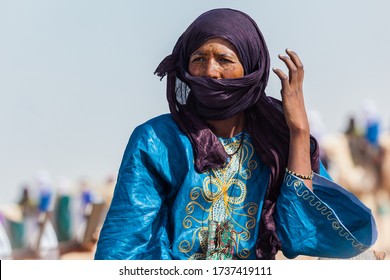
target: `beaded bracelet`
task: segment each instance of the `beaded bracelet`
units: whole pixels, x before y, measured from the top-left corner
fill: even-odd
[[[312,180],[313,176],[313,172],[312,170],[310,175],[303,175],[296,173],[295,172],[290,170],[286,167],[285,171],[290,174],[295,176],[301,179],[308,180]]]

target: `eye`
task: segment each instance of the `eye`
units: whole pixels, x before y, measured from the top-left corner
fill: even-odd
[[[207,60],[203,57],[194,57],[194,59],[193,57],[191,61],[192,63],[197,62],[203,62]]]
[[[223,57],[219,58],[219,61],[222,63],[233,63],[233,61],[227,58]]]

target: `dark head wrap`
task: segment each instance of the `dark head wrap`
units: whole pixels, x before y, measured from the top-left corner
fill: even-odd
[[[171,54],[162,61],[155,72],[162,78],[167,74],[167,97],[171,114],[180,127],[188,136],[193,146],[195,157],[195,167],[200,173],[212,168],[221,168],[229,157],[220,141],[207,125],[205,120],[219,120],[228,118],[240,112],[245,112],[246,128],[251,136],[256,151],[260,158],[271,170],[266,197],[262,211],[259,237],[256,244],[256,255],[258,259],[274,259],[277,252],[281,247],[276,231],[273,215],[277,198],[284,174],[284,169],[287,165],[289,150],[289,130],[283,114],[281,101],[265,95],[265,90],[269,76],[270,62],[268,50],[263,37],[256,23],[249,16],[242,12],[230,9],[215,9],[204,13],[195,20],[179,38]],[[244,77],[233,79],[214,79],[207,77],[194,77],[188,74],[188,64],[191,54],[205,42],[212,38],[223,38],[233,44],[236,49],[245,73]],[[312,153],[311,158],[313,170],[318,172],[319,166],[317,141],[311,136]]]

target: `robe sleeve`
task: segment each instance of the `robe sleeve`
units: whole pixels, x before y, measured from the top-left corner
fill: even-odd
[[[155,135],[153,129],[147,126],[143,126],[135,129],[126,148],[118,174],[118,178],[112,201],[100,234],[94,259],[109,259],[120,260],[131,259],[135,260],[150,259],[170,259],[168,234],[167,230],[168,210],[165,202],[166,198],[166,181],[163,174],[163,167],[159,163],[163,157],[167,161],[165,154],[167,149]]]
[[[323,166],[321,166],[319,174],[314,174],[313,181],[313,192],[305,186],[301,179],[286,173],[281,189],[281,193],[278,199],[275,215],[278,236],[281,241],[283,254],[288,258],[294,258],[300,255],[334,258],[348,258],[353,257],[363,252],[374,244],[377,238],[376,224],[370,209],[365,206],[355,195],[333,182]]]

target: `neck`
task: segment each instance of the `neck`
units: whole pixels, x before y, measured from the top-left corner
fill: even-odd
[[[230,138],[234,136],[243,131],[244,127],[244,113],[239,113],[227,119],[221,120],[208,120],[207,122],[210,126],[211,129],[217,137]]]

